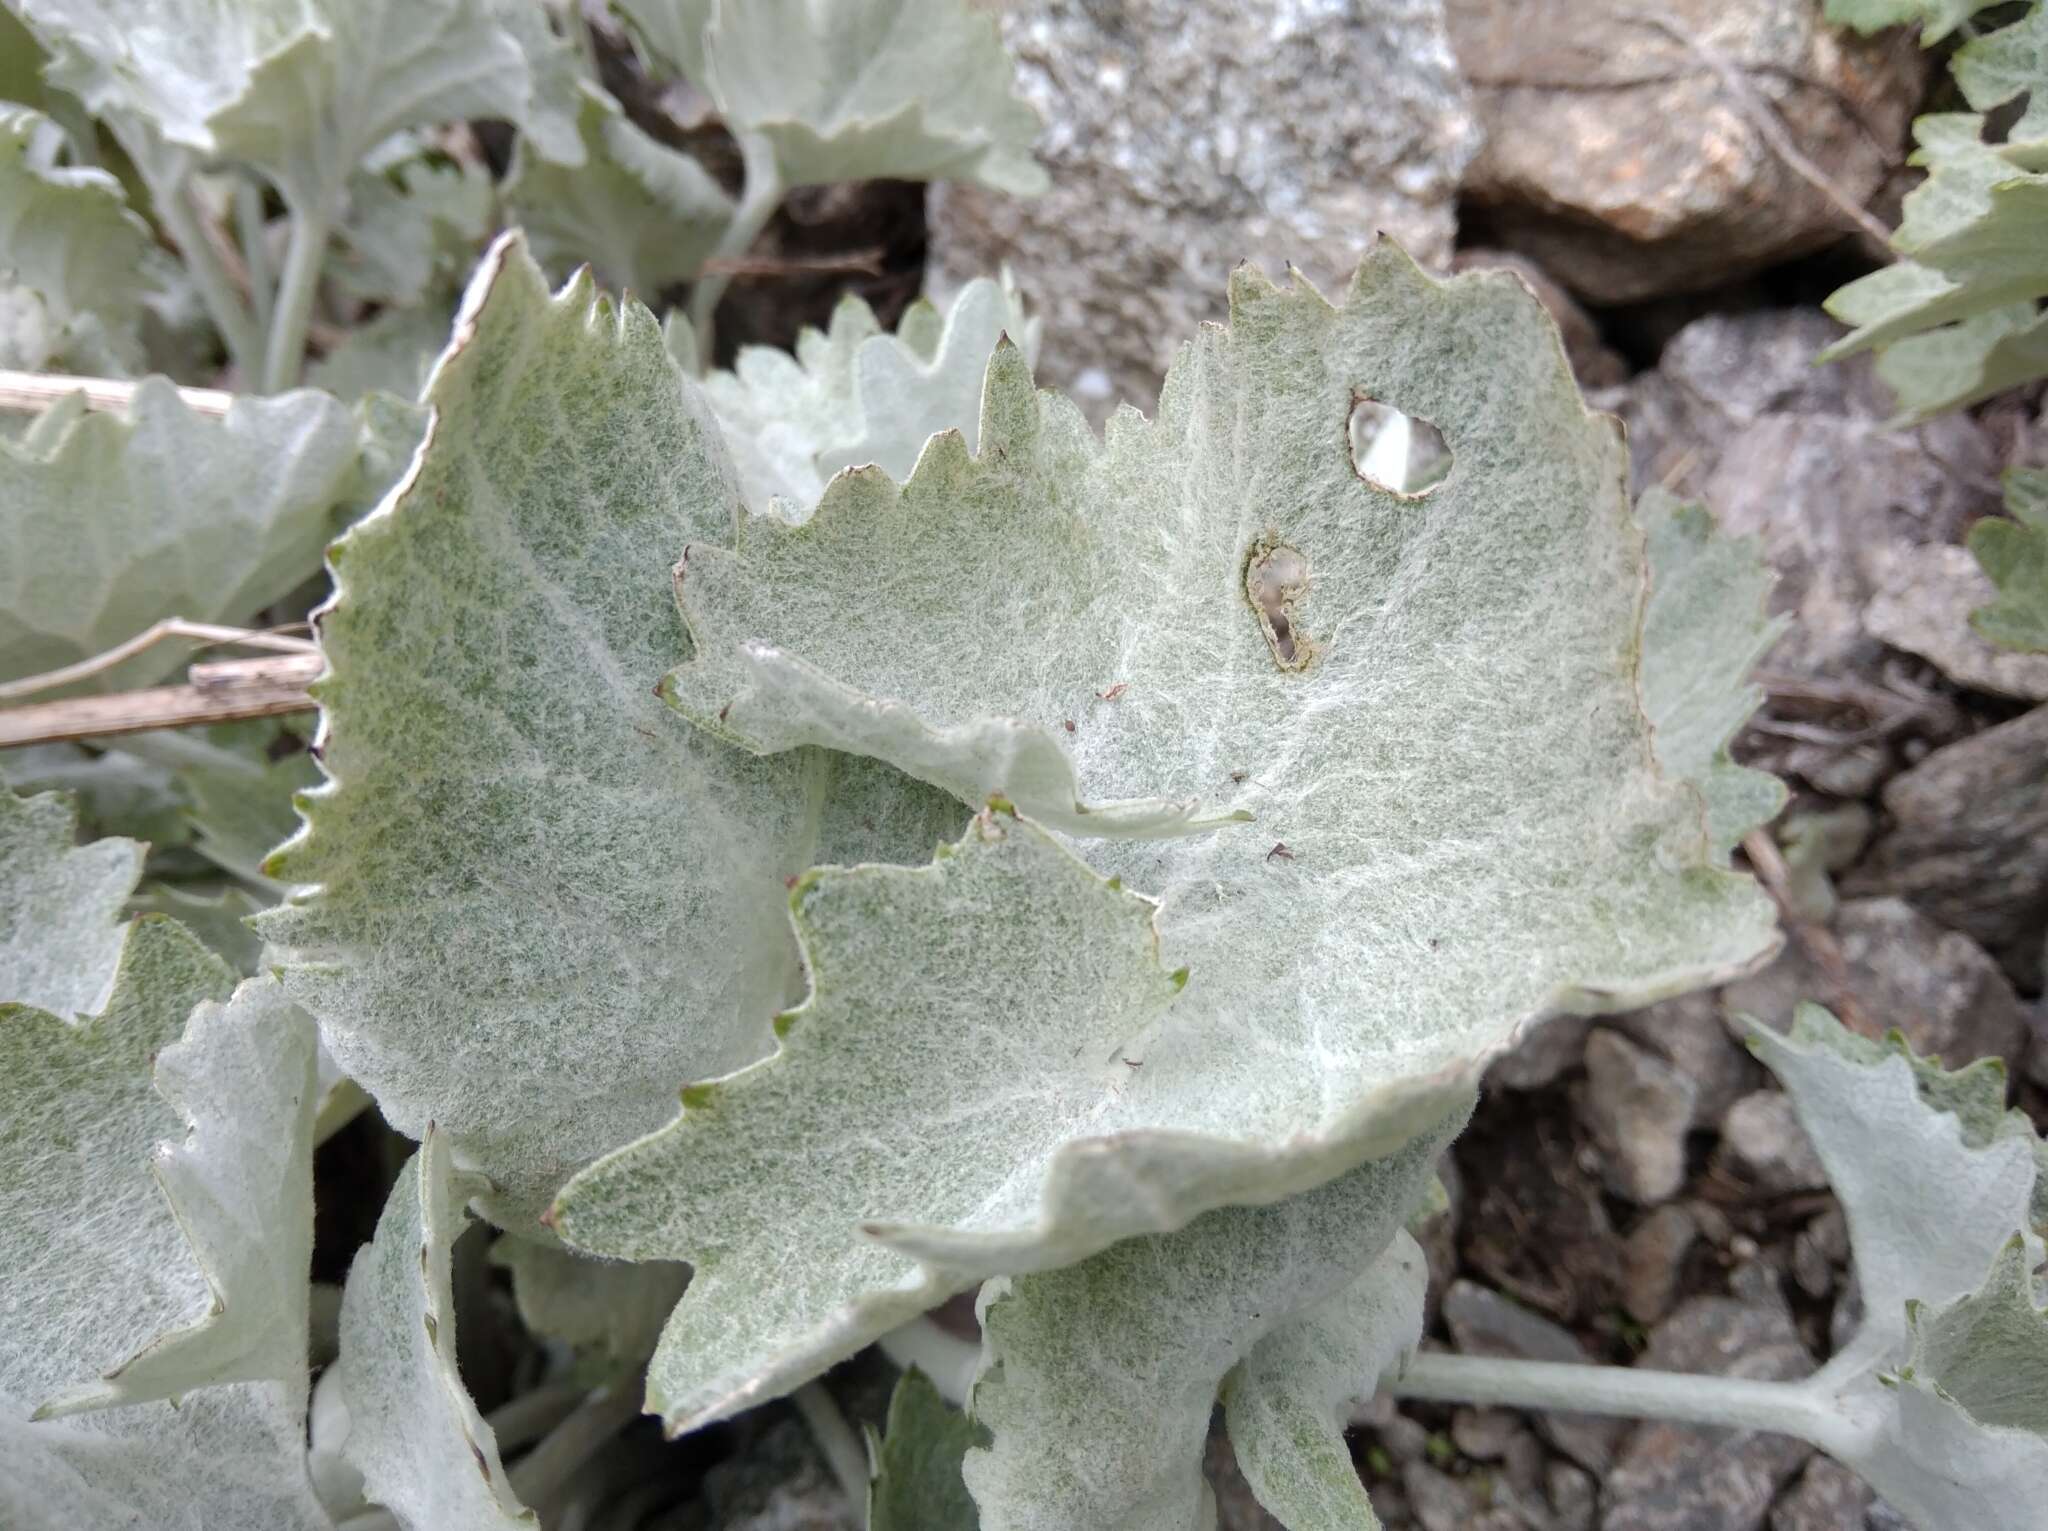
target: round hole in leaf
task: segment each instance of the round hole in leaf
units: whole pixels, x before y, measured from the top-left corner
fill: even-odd
[[[1450,474],[1454,456],[1440,429],[1432,422],[1360,393],[1355,395],[1347,426],[1351,461],[1360,477],[1377,488],[1403,497],[1419,498],[1431,492]]]

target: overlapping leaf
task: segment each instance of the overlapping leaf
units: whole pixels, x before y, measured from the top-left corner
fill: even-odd
[[[449,1251],[464,1225],[463,1204],[482,1186],[454,1172],[445,1137],[431,1129],[390,1192],[372,1242],[358,1253],[347,1280],[341,1319],[341,1369],[349,1426],[342,1452],[363,1477],[366,1497],[390,1509],[408,1531],[531,1531],[539,1522],[510,1488],[492,1430],[479,1415],[458,1374]]]
[[[1817,1006],[1802,1006],[1786,1037],[1751,1023],[1751,1044],[1784,1084],[1843,1204],[1866,1315],[1856,1335],[1818,1375],[1799,1386],[1829,1421],[1814,1434],[1923,1531],[1992,1531],[2026,1522],[2048,1477],[2048,1399],[2041,1359],[2048,1350],[2048,1320],[2033,1306],[2028,1272],[2039,1262],[2048,1212],[2048,1150],[2022,1113],[2005,1109],[2005,1071],[1994,1059],[1952,1073],[1910,1054],[1901,1040],[1884,1046],[1852,1036]]]
[[[1202,1453],[1219,1388],[1228,1388],[1230,1426],[1250,1439],[1263,1503],[1282,1515],[1308,1509],[1337,1487],[1310,1458],[1335,1452],[1350,1467],[1331,1408],[1313,1396],[1336,1370],[1338,1395],[1370,1396],[1385,1352],[1412,1347],[1420,1335],[1419,1250],[1400,1228],[1466,1113],[1461,1109],[1387,1158],[1369,1162],[1321,1187],[1270,1206],[1212,1211],[1175,1233],[1127,1241],[1078,1266],[989,1284],[979,1304],[984,1330],[982,1370],[970,1401],[970,1415],[993,1436],[988,1447],[969,1452],[963,1469],[987,1531],[1195,1531],[1204,1494]],[[1309,1372],[1288,1374],[1300,1352],[1339,1332],[1362,1332],[1358,1350],[1321,1355]],[[1370,1509],[1351,1469],[1348,1526],[1373,1525]],[[1317,1521],[1288,1519],[1298,1531],[1321,1531]],[[1275,1429],[1305,1430],[1290,1440],[1275,1439]]]
[[[1972,614],[1972,625],[1986,638],[2007,648],[2048,653],[2048,473],[2029,469],[2013,469],[2005,476],[2006,506],[2013,520],[1984,519],[1971,529],[1969,547],[1998,590],[1998,598]]]
[[[869,1531],[980,1531],[976,1509],[962,1476],[962,1458],[978,1437],[974,1426],[961,1411],[952,1407],[924,1374],[913,1367],[901,1377],[891,1397],[885,1431],[878,1443],[870,1436],[870,1454],[875,1466],[866,1510]]]
[[[356,299],[407,308],[425,303],[441,288],[465,276],[493,219],[496,195],[489,170],[480,163],[433,154],[413,134],[402,134],[378,148],[350,180],[347,215],[338,232],[339,251],[329,279]]]
[[[1012,68],[993,21],[959,0],[628,0],[622,7],[645,44],[707,91],[734,132],[760,134],[772,143],[781,181],[790,186],[887,176],[904,179],[971,179],[1000,191],[1029,195],[1045,188],[1046,177],[1029,152],[1038,127],[1035,114],[1012,93]]]
[[[293,1258],[311,1247],[311,1184],[303,1132],[312,1110],[292,1067],[307,1042],[242,1000],[221,1011],[233,974],[176,924],[146,917],[127,928],[104,1006],[76,1021],[30,1005],[0,1002],[0,1523],[106,1530],[146,1523],[179,1531],[325,1531],[304,1477],[305,1271]],[[25,913],[60,943],[70,928],[105,923],[106,889],[86,882],[63,900],[38,891],[34,867],[14,856],[0,859],[0,906],[16,929]],[[158,1399],[71,1418],[30,1419],[39,1406],[68,1397],[73,1402]],[[191,1127],[151,1083],[158,1053],[166,1086]],[[239,1222],[251,1210],[277,1214],[272,1222]],[[252,1157],[247,1134],[267,1134]]]
[[[1824,14],[1830,23],[1852,27],[1866,35],[1894,26],[1921,24],[1925,42],[1932,44],[1960,27],[1994,0],[1825,0]]]
[[[1068,404],[1033,392],[1014,349],[999,352],[988,377],[980,457],[940,436],[902,490],[875,469],[840,476],[808,523],[746,516],[734,551],[693,543],[678,583],[699,653],[669,684],[706,730],[776,746],[829,737],[971,794],[998,789],[1083,827],[1173,831],[1202,791],[1259,815],[1257,829],[1087,847],[1092,864],[1162,898],[1165,965],[1191,969],[1188,991],[1163,1015],[1047,1020],[1031,1047],[1036,1096],[1004,1109],[1020,1065],[947,1042],[929,1071],[885,1073],[848,1108],[874,1124],[864,1138],[834,1112],[836,1142],[926,1142],[974,1119],[1007,1123],[986,1164],[956,1155],[940,1185],[887,1163],[833,1175],[821,1213],[926,1263],[922,1272],[763,1218],[754,1191],[787,1145],[812,1140],[857,1038],[804,1040],[687,1106],[677,1126],[587,1172],[557,1206],[561,1231],[602,1253],[691,1259],[700,1269],[650,1373],[650,1395],[674,1425],[704,1419],[808,1375],[895,1315],[981,1274],[1068,1262],[1120,1235],[1169,1228],[1220,1202],[1267,1199],[1315,1185],[1433,1120],[1478,1060],[1549,1010],[1674,990],[1750,962],[1772,946],[1769,912],[1748,882],[1711,868],[1699,798],[1658,772],[1636,694],[1643,569],[1611,425],[1583,412],[1547,320],[1519,286],[1479,279],[1439,287],[1391,252],[1369,263],[1345,309],[1241,277],[1231,330],[1207,333],[1176,366],[1156,425],[1125,414],[1098,445]],[[1351,469],[1345,421],[1361,390],[1441,423],[1461,466],[1420,502],[1374,491]],[[812,965],[816,1013],[907,1013],[903,982],[823,958]],[[1053,863],[1037,829],[1018,823],[993,849],[971,837],[937,877],[976,887],[1006,861]],[[1247,567],[1286,548],[1309,568],[1276,617],[1247,598]],[[1133,1071],[1084,1129],[1062,1101],[1102,1058]],[[1031,958],[1035,930],[1074,932],[1018,880],[1019,918],[1000,972]],[[1074,811],[1077,775],[1092,786],[1179,792],[1093,815]],[[786,1297],[735,1316],[741,1266],[778,1269]],[[819,917],[849,891],[827,878],[805,907]],[[1015,1125],[1025,1106],[1047,1116],[1031,1134]]]
[[[97,1010],[103,1003],[123,941],[120,910],[141,875],[144,847],[130,840],[102,839],[81,847],[74,844],[78,813],[70,798],[54,792],[23,798],[0,783],[0,867],[5,867],[5,897],[0,899],[0,996],[68,1018]]]
[[[1008,277],[976,280],[964,287],[943,314],[922,300],[907,312],[895,335],[884,334],[865,303],[849,295],[835,309],[827,332],[807,328],[799,335],[794,356],[768,347],[743,348],[732,371],[707,374],[703,385],[731,450],[749,507],[764,514],[777,497],[786,503],[785,516],[799,520],[815,506],[831,474],[848,465],[872,462],[896,479],[908,476],[930,437],[949,430],[959,431],[971,448],[977,440],[984,373],[1000,337],[1007,333],[1030,355],[1035,353],[1039,321],[1028,317]],[[694,371],[681,354],[690,348],[685,323],[672,314],[665,334],[686,370]]]
[[[732,201],[695,158],[660,143],[628,119],[616,101],[592,84],[583,86],[577,125],[585,157],[571,168],[523,147],[504,191],[511,214],[524,228],[537,258],[561,273],[588,262],[611,287],[654,301],[665,288],[694,278],[733,216]]]
[[[28,676],[94,656],[169,615],[200,621],[240,621],[287,592],[317,567],[332,509],[353,483],[358,429],[346,408],[312,391],[236,400],[224,420],[191,412],[168,382],[154,377],[139,385],[128,414],[82,413],[18,442],[0,441],[0,680]],[[175,645],[160,645],[81,684],[92,689],[118,689],[157,680],[181,660]]]
[[[314,889],[266,921],[265,936],[288,951],[287,987],[319,1017],[330,1050],[404,1131],[437,1122],[456,1153],[504,1188],[493,1214],[525,1232],[569,1171],[669,1119],[680,1084],[734,1068],[769,1048],[768,1017],[796,996],[798,955],[785,918],[786,880],[816,861],[921,858],[965,817],[958,807],[881,767],[814,752],[760,762],[692,731],[651,695],[660,673],[688,650],[667,572],[684,542],[729,526],[736,494],[707,413],[684,392],[653,318],[635,304],[618,312],[582,277],[555,298],[515,237],[487,259],[427,394],[437,424],[408,481],[334,550],[338,595],[319,623],[331,673],[319,683],[328,784],[305,800],[308,829],[269,864],[272,876]]]
[[[576,1350],[586,1370],[599,1381],[639,1366],[651,1353],[661,1330],[689,1278],[688,1268],[668,1261],[632,1263],[591,1259],[555,1245],[506,1234],[492,1246],[490,1261],[508,1271],[520,1318],[530,1333],[565,1342]]]
[[[1782,633],[1789,619],[1768,617],[1764,604],[1774,577],[1753,538],[1739,541],[1718,537],[1709,511],[1652,488],[1636,509],[1648,541],[1651,591],[1645,615],[1641,669],[1644,708],[1652,725],[1657,758],[1669,774],[1696,787],[1705,802],[1709,840],[1723,857],[1750,830],[1774,817],[1786,800],[1785,787],[1770,774],[1734,764],[1728,745],[1763,699],[1761,689],[1748,681],[1751,669]]]

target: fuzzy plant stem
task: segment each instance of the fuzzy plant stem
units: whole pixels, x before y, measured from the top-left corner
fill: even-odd
[[[204,307],[221,335],[238,374],[245,379],[253,378],[258,359],[260,333],[246,304],[241,299],[191,197],[189,186],[182,181],[166,186],[151,182],[150,188],[156,213],[177,247]]]
[[[249,277],[250,297],[255,309],[257,326],[266,331],[271,324],[275,298],[275,273],[272,267],[261,187],[252,180],[245,178],[235,187],[234,210],[238,239]]]
[[[1808,1384],[1669,1372],[1627,1367],[1543,1362],[1420,1351],[1401,1372],[1389,1372],[1382,1382],[1395,1396],[1530,1410],[1549,1410],[1654,1419],[1709,1426],[1766,1430],[1793,1436],[1839,1455],[1853,1432],[1850,1426]]]
[[[715,312],[731,280],[730,272],[719,269],[716,263],[734,261],[746,254],[780,205],[785,191],[770,140],[761,135],[743,132],[737,135],[743,166],[742,192],[732,218],[707,263],[713,268],[698,277],[690,296],[689,317],[696,336],[700,363],[707,372],[715,363]]]
[[[296,385],[303,362],[306,338],[332,227],[332,197],[323,197],[292,206],[290,237],[264,353],[261,392],[277,393]]]
[[[869,1479],[867,1451],[822,1383],[814,1380],[795,1390],[790,1400],[809,1430],[843,1492],[857,1512],[863,1512],[867,1503]]]
[[[922,1315],[880,1338],[878,1346],[890,1360],[905,1371],[914,1366],[930,1380],[941,1395],[958,1408],[965,1406],[979,1367],[980,1345],[946,1331],[928,1315]]]

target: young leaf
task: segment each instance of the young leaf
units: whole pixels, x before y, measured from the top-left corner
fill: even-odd
[[[521,1320],[532,1333],[565,1342],[577,1350],[598,1382],[636,1367],[651,1354],[663,1326],[690,1278],[688,1268],[669,1262],[628,1263],[593,1259],[550,1243],[510,1234],[499,1237],[490,1250],[490,1262],[508,1271]]]
[[[0,1328],[0,1525],[151,1526],[203,1531],[327,1531],[304,1477],[305,1273],[293,1255],[310,1247],[310,1177],[293,1182],[308,1160],[292,1136],[251,1145],[220,1103],[230,1099],[259,1133],[311,1105],[291,1098],[293,1038],[243,1005],[204,1012],[184,1043],[177,1040],[195,1006],[227,998],[233,974],[175,923],[145,917],[128,928],[105,1007],[76,1023],[33,1007],[0,1003],[0,1287],[7,1295],[8,1323]],[[152,1382],[136,1396],[192,1386],[182,1397],[63,1419],[29,1420],[37,1406],[126,1362]],[[179,1141],[184,1124],[151,1084],[151,1058],[160,1053],[197,1131],[151,1166],[158,1139]],[[258,1213],[278,1213],[282,1224],[240,1223],[217,1198],[252,1192]],[[4,860],[0,907],[22,907],[15,860]],[[98,919],[98,894],[85,893],[70,907],[80,919]],[[37,913],[59,930],[67,910],[44,902]],[[258,1378],[225,1386],[196,1385],[225,1375]]]
[[[316,1099],[314,1031],[310,1022],[267,977],[242,983],[226,1006],[203,1001],[193,1009],[181,1039],[156,1056],[157,1089],[190,1126],[187,1137],[159,1149],[154,1173],[205,1277],[211,1305],[199,1322],[163,1333],[96,1382],[56,1393],[38,1413],[46,1418],[109,1406],[171,1398],[223,1383],[299,1379],[303,1387],[306,1352],[308,1278],[313,1238],[312,1133]]]
[[[798,955],[787,924],[785,880],[817,861],[919,858],[966,817],[958,806],[875,765],[812,752],[764,762],[743,756],[685,726],[651,694],[660,674],[688,650],[667,572],[686,541],[729,524],[735,493],[707,411],[682,387],[651,315],[634,303],[615,310],[583,276],[554,298],[516,236],[507,236],[485,261],[426,394],[437,421],[404,483],[332,551],[338,593],[318,622],[331,673],[318,683],[327,784],[301,800],[308,827],[265,866],[269,876],[312,887],[258,925],[284,952],[286,986],[320,1021],[329,1050],[403,1131],[438,1123],[454,1148],[502,1189],[486,1203],[494,1218],[528,1229],[570,1171],[669,1120],[681,1083],[728,1072],[768,1049],[767,1018],[798,995]]]
[[[588,261],[611,287],[653,302],[665,288],[694,279],[733,215],[732,201],[696,159],[657,141],[628,119],[618,103],[595,85],[584,84],[577,122],[585,157],[571,169],[521,146],[504,191],[508,210],[524,228],[536,256],[549,268],[564,272]]]
[[[867,1531],[980,1531],[977,1510],[962,1475],[962,1460],[967,1450],[983,1436],[963,1412],[951,1406],[922,1372],[914,1367],[904,1373],[891,1397],[884,1435],[869,1447],[875,1464],[867,1506]]]
[[[2005,148],[2008,156],[2025,162],[2048,137],[2048,104],[2043,87],[2048,85],[2048,13],[2035,3],[2008,25],[1969,38],[1954,54],[1950,67],[1957,85],[1975,111],[1988,113],[2023,96],[2027,98],[2024,112],[2006,129]]]
[[[2030,469],[2013,469],[2005,477],[2005,504],[2013,519],[2008,522],[1986,517],[1971,529],[1968,546],[1998,590],[1998,598],[1972,614],[1971,625],[1986,638],[2007,648],[2048,653],[2048,473]]]
[[[788,187],[872,178],[972,180],[996,190],[1026,196],[1043,190],[1048,180],[1029,152],[1039,126],[1034,112],[1013,94],[1013,70],[993,20],[958,0],[717,0],[663,6],[657,0],[628,7],[639,18],[667,8],[677,65],[690,65],[687,29],[693,16],[702,16],[700,80],[735,133],[763,135],[772,145],[781,181]]]
[[[1941,40],[1995,0],[1825,0],[1824,15],[1830,23],[1851,27],[1866,36],[1889,27],[1919,23],[1923,29],[1923,42],[1928,45]]]
[[[652,72],[665,69],[703,88],[707,79],[704,64],[704,29],[717,0],[615,0],[615,7],[630,28]]]
[[[70,1019],[98,1009],[104,1001],[126,935],[119,917],[141,874],[146,847],[129,840],[103,839],[76,846],[77,810],[69,796],[51,792],[24,799],[0,783],[0,863],[5,879],[0,885],[0,1002],[17,1002]]]
[[[539,1521],[518,1499],[506,1478],[494,1434],[478,1413],[457,1371],[454,1303],[450,1286],[450,1248],[464,1228],[463,1205],[481,1184],[454,1171],[446,1137],[430,1128],[387,1199],[372,1242],[358,1253],[348,1276],[341,1313],[341,1363],[349,1429],[342,1454],[363,1476],[366,1498],[389,1509],[408,1531],[532,1531]]]
[[[16,679],[93,657],[168,615],[206,622],[239,621],[287,593],[317,567],[329,530],[329,513],[353,479],[358,431],[348,411],[331,398],[311,392],[235,400],[224,420],[202,417],[189,409],[166,380],[151,377],[139,386],[128,414],[88,413],[17,443],[0,439],[0,679]],[[161,644],[82,683],[75,689],[118,690],[159,680],[183,659],[177,644]],[[88,506],[93,536],[79,535]]]
[[[970,1415],[993,1436],[989,1447],[970,1451],[963,1469],[986,1531],[1194,1531],[1205,1492],[1201,1463],[1211,1413],[1226,1377],[1268,1340],[1330,1317],[1322,1310],[1364,1277],[1376,1291],[1361,1306],[1382,1315],[1397,1349],[1420,1338],[1420,1302],[1410,1302],[1419,1252],[1400,1228],[1467,1112],[1461,1109],[1387,1158],[1370,1161],[1325,1185],[1268,1206],[1228,1208],[1208,1213],[1178,1232],[1131,1240],[1068,1268],[989,1283],[978,1304],[984,1331],[982,1368],[970,1401]],[[1249,1432],[1257,1454],[1262,1410],[1300,1402],[1259,1364],[1227,1385],[1253,1389]],[[1351,1393],[1372,1391],[1375,1344],[1352,1355],[1331,1355],[1319,1369],[1352,1366]],[[1287,1475],[1286,1449],[1260,1457],[1278,1481]],[[1299,1482],[1275,1492],[1289,1506],[1302,1506]],[[1285,1358],[1291,1341],[1283,1338],[1268,1362]]]
[[[63,166],[59,161],[64,134],[46,116],[23,108],[0,106],[0,276],[32,291],[45,307],[51,326],[62,335],[96,323],[112,347],[139,359],[139,342],[135,333],[148,287],[144,265],[153,240],[148,225],[129,208],[121,182],[101,169]]]
[[[349,181],[347,216],[336,234],[341,250],[329,273],[336,286],[356,299],[401,308],[416,307],[468,271],[493,220],[496,194],[489,170],[481,164],[431,153],[416,134],[403,134],[381,146]]]
[[[1652,487],[1639,501],[1636,512],[1648,540],[1651,591],[1645,614],[1641,674],[1644,709],[1652,726],[1657,757],[1668,773],[1698,789],[1705,803],[1709,841],[1715,854],[1723,859],[1745,833],[1775,817],[1786,801],[1786,788],[1770,774],[1734,764],[1728,744],[1762,701],[1762,689],[1748,682],[1751,669],[1782,633],[1789,619],[1766,616],[1765,601],[1774,578],[1754,539],[1738,541],[1719,537],[1707,510]]]
[[[766,347],[744,347],[732,372],[712,372],[703,383],[733,455],[749,507],[765,515],[777,496],[789,504],[783,516],[801,521],[815,506],[829,477],[844,466],[872,462],[898,481],[908,477],[931,436],[956,429],[972,449],[978,438],[983,376],[999,339],[1007,332],[1030,354],[1035,351],[1039,321],[1027,318],[1013,286],[1005,280],[976,279],[961,290],[943,316],[929,303],[913,305],[895,335],[883,334],[866,304],[853,296],[840,300],[826,333],[808,328],[799,335],[794,356]],[[678,351],[687,324],[672,316],[665,333]]]
[[[1371,1397],[1380,1376],[1412,1351],[1422,1332],[1428,1262],[1412,1237],[1402,1230],[1362,1275],[1328,1301],[1285,1322],[1257,1342],[1225,1384],[1226,1422],[1238,1466],[1263,1507],[1292,1531],[1377,1531],[1378,1524],[1344,1435],[1355,1406]]]

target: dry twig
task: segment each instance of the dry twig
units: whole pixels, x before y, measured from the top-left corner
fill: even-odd
[[[192,666],[190,683],[108,695],[71,698],[0,710],[0,747],[59,742],[282,715],[313,709],[315,705],[305,687],[318,676],[325,661],[319,653],[301,653]]]

